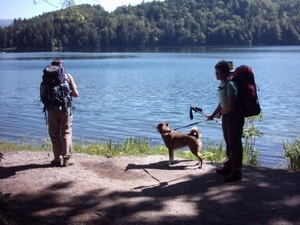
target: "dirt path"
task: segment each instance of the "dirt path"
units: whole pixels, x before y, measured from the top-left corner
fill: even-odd
[[[10,202],[14,208],[24,216],[22,224],[62,224],[66,225],[89,224],[113,225],[132,224],[144,225],[187,224],[278,224],[300,224],[300,173],[277,169],[249,166],[245,166],[243,180],[235,183],[224,183],[223,176],[215,174],[216,166],[204,161],[203,169],[197,169],[195,161],[179,160],[170,168],[166,166],[167,160],[166,156],[132,157],[106,158],[81,154],[75,154],[76,164],[65,168],[57,168],[49,166],[50,156],[47,152],[4,152],[5,159],[0,162],[0,190],[4,193],[11,193]]]

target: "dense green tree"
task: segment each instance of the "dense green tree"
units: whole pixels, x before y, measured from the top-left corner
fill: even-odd
[[[186,46],[217,45],[300,45],[300,7],[299,0],[218,0],[172,0],[144,2],[136,6],[120,6],[114,12],[108,13],[99,5],[92,6],[87,4],[74,6],[75,0],[63,0],[63,9],[48,13],[29,19],[14,19],[13,24],[8,27],[0,28],[0,48],[17,47],[21,48],[86,47],[113,46]],[[34,0],[37,4],[41,0]]]

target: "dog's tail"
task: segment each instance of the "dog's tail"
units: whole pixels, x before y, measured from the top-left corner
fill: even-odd
[[[196,127],[192,127],[190,131],[189,135],[193,136],[197,139],[199,139],[201,136],[201,134],[198,128]]]

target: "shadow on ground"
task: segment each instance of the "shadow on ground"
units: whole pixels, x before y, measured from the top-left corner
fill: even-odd
[[[111,189],[110,191],[99,188],[72,196],[61,196],[60,190],[67,189],[75,183],[69,182],[58,182],[31,196],[18,195],[14,198],[12,205],[20,214],[24,215],[22,224],[90,224],[113,225],[125,224],[152,225],[159,224],[163,225],[168,224],[176,225],[183,224],[289,224],[300,224],[300,173],[283,170],[258,167],[246,165],[244,169],[243,180],[235,183],[224,183],[222,176],[215,174],[213,170],[200,174],[186,177],[185,181],[170,182],[167,177],[161,182],[157,179],[157,185],[139,186],[131,190],[122,192]],[[18,171],[30,169],[40,165],[25,165],[16,167],[0,168],[1,179],[8,178]],[[125,170],[142,169],[154,169],[162,172],[170,168],[161,166],[163,162],[143,165],[129,164]],[[193,205],[190,213],[183,215],[179,212],[186,209],[178,207],[177,211],[170,213],[170,208],[166,206],[166,202],[173,204],[177,204],[189,206]],[[184,168],[172,166],[173,173]],[[41,216],[37,213],[47,211],[52,213]]]
[[[26,165],[17,166],[7,167],[1,167],[0,165],[0,179],[3,179],[11,177],[17,174],[15,173],[18,172],[33,169],[42,168],[46,168],[53,167],[49,164],[28,164]]]

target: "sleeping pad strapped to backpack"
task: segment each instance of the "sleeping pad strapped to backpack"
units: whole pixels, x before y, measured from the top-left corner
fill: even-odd
[[[245,65],[241,65],[235,69],[233,74],[230,79],[231,80],[237,83],[238,89],[239,106],[242,110],[244,117],[248,117],[258,115],[260,114],[261,110],[257,94],[257,88],[255,83],[254,74],[254,73],[250,67]]]

